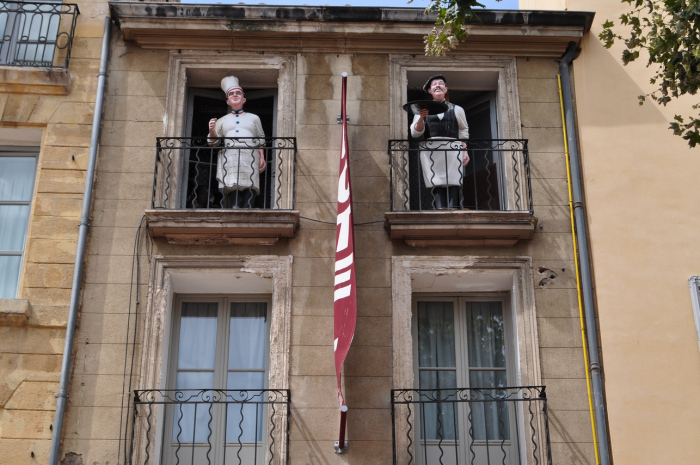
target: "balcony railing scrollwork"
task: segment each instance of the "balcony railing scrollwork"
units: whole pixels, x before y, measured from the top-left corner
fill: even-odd
[[[179,390],[143,390],[134,392],[132,432],[127,465],[205,464],[286,465],[289,458],[290,391],[285,389],[220,390],[216,389],[185,389]]]
[[[391,211],[468,210],[495,211],[533,211],[532,191],[527,140],[506,139],[478,140],[431,139],[426,141],[402,140],[389,140],[388,146],[391,182]],[[466,151],[470,161],[464,166],[462,162]],[[439,196],[447,197],[441,203]]]
[[[547,401],[544,386],[521,387],[430,389],[392,389],[392,432],[394,465],[443,465],[464,463],[472,465],[552,465],[552,459],[548,419]]]
[[[69,3],[49,2],[0,1],[0,65],[45,68],[67,68],[69,63],[77,19],[79,12],[78,5]]]
[[[249,137],[243,138],[159,137],[157,141],[152,203],[152,208],[178,209],[232,209],[293,210],[295,181],[296,139],[289,137],[261,138]],[[259,158],[260,154],[265,158],[265,169],[260,173]],[[252,189],[256,196],[249,195],[244,189]]]

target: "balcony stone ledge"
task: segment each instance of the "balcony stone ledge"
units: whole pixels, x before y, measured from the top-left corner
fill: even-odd
[[[152,209],[145,212],[147,224],[152,237],[163,237],[170,244],[193,245],[273,245],[281,238],[292,238],[300,223],[300,212],[292,210],[239,210],[229,209],[207,210],[186,210]]]
[[[385,227],[392,239],[403,240],[409,245],[415,247],[444,246],[513,246],[520,240],[532,239],[538,220],[530,211],[490,211],[460,210],[458,211],[406,211],[385,213]]]
[[[17,327],[26,326],[28,322],[31,309],[31,305],[28,299],[0,299],[0,326],[10,326]]]
[[[70,90],[71,80],[70,72],[66,69],[60,68],[49,68],[6,66],[0,66],[0,93],[17,93],[51,95],[68,95]]]

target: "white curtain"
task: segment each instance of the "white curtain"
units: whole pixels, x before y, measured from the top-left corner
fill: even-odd
[[[236,302],[231,304],[230,331],[228,350],[228,362],[227,389],[247,390],[239,395],[256,401],[264,401],[267,397],[259,391],[265,388],[264,382],[266,351],[266,304],[262,302]],[[262,438],[263,414],[263,406],[252,404],[229,404],[228,408],[226,426],[226,442],[260,442]]]
[[[469,366],[469,380],[471,388],[497,388],[495,389],[482,389],[484,399],[503,397],[504,391],[497,389],[507,386],[506,372],[504,330],[502,308],[501,302],[466,302],[467,335]],[[470,404],[473,421],[474,439],[481,440],[487,439],[492,440],[508,439],[509,435],[507,402],[482,402]]]
[[[17,294],[17,288],[26,238],[35,173],[36,157],[0,157],[0,298],[15,298]]]

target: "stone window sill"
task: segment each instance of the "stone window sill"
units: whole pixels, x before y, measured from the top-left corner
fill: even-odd
[[[172,244],[200,244],[223,245],[231,244],[242,245],[273,245],[281,238],[292,238],[299,225],[299,211],[283,210],[186,210],[154,209],[146,211],[146,220],[152,237],[162,237]]]
[[[520,240],[532,239],[537,223],[537,218],[527,211],[412,211],[410,212],[385,212],[385,227],[388,231],[392,239],[405,240],[408,245],[416,247],[437,246],[513,246]]]

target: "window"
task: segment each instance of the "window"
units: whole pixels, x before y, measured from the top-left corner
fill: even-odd
[[[398,463],[437,463],[441,447],[444,452],[442,464],[458,463],[502,464],[547,463],[551,451],[548,433],[547,402],[541,382],[533,276],[531,259],[526,257],[429,256],[397,256],[392,258],[392,327],[393,381],[392,400],[394,452]]]
[[[527,167],[527,142],[521,139],[519,106],[515,62],[513,58],[468,57],[441,59],[396,55],[391,57],[391,80],[401,84],[391,89],[390,104],[392,140],[389,148],[392,170],[393,211],[419,211],[435,209],[435,193],[426,180],[443,177],[437,170],[446,170],[442,166],[453,165],[453,157],[458,157],[460,152],[454,142],[427,142],[411,139],[409,127],[415,115],[402,110],[403,104],[409,101],[431,99],[422,88],[427,79],[436,74],[445,75],[449,102],[464,108],[469,130],[469,142],[467,146],[470,161],[464,169],[460,167],[448,170],[448,198],[455,197],[457,206],[452,209],[491,211],[530,211],[529,174]],[[454,185],[454,170],[458,171],[458,185]],[[456,202],[449,201],[451,207]]]
[[[197,52],[175,53],[170,61],[168,96],[166,103],[166,137],[158,141],[158,159],[154,203],[154,208],[179,209],[228,209],[234,200],[248,208],[261,209],[290,210],[294,208],[293,195],[296,147],[294,114],[296,85],[296,54],[263,55],[254,53]],[[260,117],[266,140],[262,147],[267,161],[267,167],[260,176],[255,199],[225,198],[220,191],[216,177],[219,149],[207,144],[208,123],[211,118],[220,118],[228,112],[224,94],[220,87],[221,79],[230,75],[236,76],[247,95],[244,109]],[[233,150],[234,157],[250,146],[261,147],[256,139],[243,139],[239,141],[246,148]]]
[[[510,323],[505,317],[504,301],[496,297],[442,297],[417,297],[415,304],[414,327],[415,380],[421,402],[416,410],[417,446],[417,463],[437,463],[442,455],[442,463],[481,463],[491,455],[501,457],[505,463],[519,463],[515,459],[518,453],[515,437],[514,407],[511,402],[493,400],[508,397],[508,386],[514,385],[508,370],[511,358]]]
[[[244,463],[261,463],[265,456],[265,435],[263,431],[267,424],[267,393],[263,391],[267,386],[269,317],[268,313],[269,303],[266,299],[247,296],[243,299],[231,297],[213,298],[195,296],[176,298],[175,320],[173,326],[170,360],[171,365],[169,385],[176,390],[164,396],[171,404],[166,411],[166,425],[164,443],[164,463],[204,463],[208,454],[213,463],[227,463],[225,457],[242,457]]]
[[[61,3],[54,0],[46,0],[40,3],[34,2],[0,2],[0,64],[7,65],[49,67],[53,66],[54,57],[58,44],[59,30],[62,14],[68,13],[71,8],[66,9],[62,8]],[[65,48],[66,44],[63,44],[61,48]]]
[[[19,280],[23,263],[36,171],[38,148],[16,147],[0,148],[0,298],[16,298],[18,294]]]

